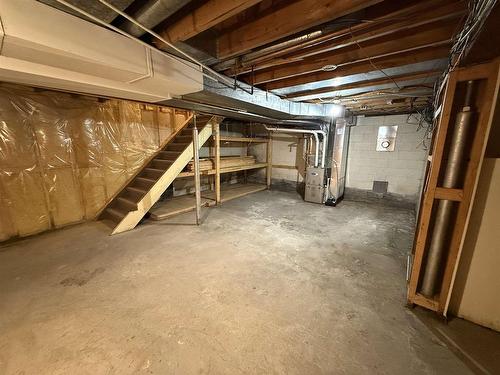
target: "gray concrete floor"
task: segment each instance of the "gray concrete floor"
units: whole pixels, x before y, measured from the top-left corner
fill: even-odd
[[[302,202],[295,193],[263,191],[207,210],[204,225],[192,226],[193,214],[188,214],[158,223],[147,223],[130,232],[111,237],[103,223],[89,223],[45,234],[4,246],[0,251],[0,374],[276,374],[464,374],[470,371],[405,305],[405,265],[413,234],[414,219],[411,211],[347,201],[334,208]]]

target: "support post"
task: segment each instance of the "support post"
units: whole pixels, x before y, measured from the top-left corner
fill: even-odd
[[[196,210],[196,224],[200,226],[201,220],[201,188],[200,177],[199,154],[199,147],[198,130],[196,126],[196,114],[193,120],[194,121],[193,134],[193,144],[194,166],[194,174],[195,188]]]
[[[270,189],[271,187],[272,164],[272,135],[270,131],[269,133],[269,138],[267,144],[267,162],[266,175],[266,179],[267,189]]]
[[[220,184],[220,131],[220,127],[218,122],[213,125],[214,134],[215,150],[215,183],[216,201],[217,206],[221,203]]]

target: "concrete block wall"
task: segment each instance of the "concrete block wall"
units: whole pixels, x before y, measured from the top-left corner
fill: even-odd
[[[390,116],[358,117],[357,125],[351,128],[347,168],[346,187],[352,189],[356,189],[368,191],[372,190],[374,180],[388,181],[388,192],[416,202],[418,198],[422,184],[424,170],[428,152],[421,143],[424,136],[424,129],[418,130],[418,118],[412,115],[408,121],[408,115],[394,115]],[[391,152],[384,152],[376,151],[376,145],[379,127],[385,125],[398,125],[398,129],[395,144],[395,150]]]

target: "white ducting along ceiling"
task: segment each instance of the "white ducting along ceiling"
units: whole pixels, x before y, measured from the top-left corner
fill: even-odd
[[[329,121],[337,105],[293,102],[251,86],[220,76],[192,58],[186,61],[158,49],[95,16],[81,8],[61,0],[56,2],[72,7],[75,12],[102,25],[96,24],[33,0],[0,0],[0,80],[9,82],[73,92],[155,103],[250,120],[260,120],[270,123],[293,120]],[[156,35],[137,20],[130,18],[137,27]],[[107,4],[116,13],[126,16],[121,9]]]
[[[4,81],[82,93],[121,98],[155,103],[202,90],[203,86],[203,76],[198,66],[184,63],[141,45],[130,39],[89,22],[33,0],[0,0],[1,41],[0,48],[0,80]]]

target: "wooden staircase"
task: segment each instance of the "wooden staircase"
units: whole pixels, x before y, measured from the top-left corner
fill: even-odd
[[[193,157],[193,142],[192,133],[194,125],[193,119],[172,138],[166,146],[161,149],[106,207],[99,218],[110,221],[114,228],[111,234],[116,234],[133,229],[165,191]],[[215,116],[205,116],[197,115],[196,120],[199,136],[198,149],[207,141],[212,134],[212,125],[220,122],[222,118]]]

